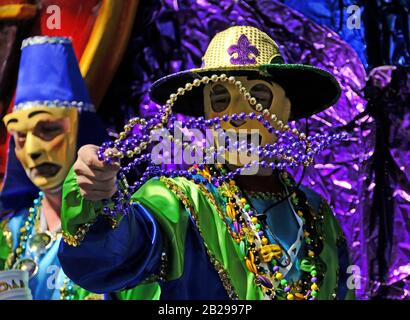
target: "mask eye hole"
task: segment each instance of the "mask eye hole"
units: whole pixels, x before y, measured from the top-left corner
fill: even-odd
[[[216,84],[211,88],[210,93],[211,106],[214,112],[218,112],[218,113],[223,111],[226,110],[230,103],[231,99],[230,93],[229,92],[224,85]]]
[[[50,141],[52,140],[59,135],[65,132],[64,120],[62,119],[63,120],[51,121],[41,121],[37,124],[33,133],[36,136],[46,141]]]
[[[262,104],[263,108],[268,110],[271,106],[273,98],[273,94],[270,88],[263,84],[256,84],[256,85],[252,87],[249,91],[252,97],[255,97],[258,103]]]
[[[27,136],[26,132],[17,131],[13,133],[13,137],[16,144],[17,147],[18,145],[18,148],[23,148],[26,140],[26,136]]]

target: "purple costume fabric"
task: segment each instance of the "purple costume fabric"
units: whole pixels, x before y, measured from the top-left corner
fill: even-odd
[[[277,1],[270,0],[250,1],[163,0],[155,3],[148,1],[141,4],[132,38],[123,62],[99,112],[118,130],[127,119],[138,114],[148,117],[156,110],[148,97],[148,89],[153,81],[171,73],[200,66],[202,57],[210,40],[216,33],[234,25],[249,25],[257,27],[270,35],[279,45],[286,62],[311,64],[333,73],[342,86],[342,97],[336,105],[308,119],[308,130],[312,132],[324,132],[343,128],[353,136],[350,140],[323,152],[305,173],[303,183],[321,194],[331,205],[347,237],[353,264],[360,267],[361,285],[356,291],[358,299],[378,297],[400,299],[408,297],[410,286],[410,210],[409,165],[410,157],[408,136],[410,128],[409,99],[409,85],[406,73],[399,78],[405,82],[398,86],[394,81],[384,89],[378,91],[378,98],[374,99],[374,86],[366,82],[366,71],[356,51],[336,33],[325,26],[320,26],[297,11]],[[306,123],[302,119],[297,125],[304,130]],[[382,182],[379,177],[382,170],[385,178]],[[297,181],[302,172],[295,172]]]
[[[236,53],[238,57],[231,57],[230,61],[232,65],[233,64],[241,65],[254,64],[256,63],[256,57],[259,56],[259,52],[257,48],[250,43],[246,35],[241,35],[237,43],[238,44],[234,44],[228,48],[228,52],[231,56]],[[250,58],[251,54],[255,55]]]

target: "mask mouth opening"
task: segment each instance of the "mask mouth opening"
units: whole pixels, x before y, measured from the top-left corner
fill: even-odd
[[[39,177],[51,178],[58,174],[62,167],[59,165],[53,163],[47,162],[45,162],[41,164],[30,169],[30,175],[32,178]]]

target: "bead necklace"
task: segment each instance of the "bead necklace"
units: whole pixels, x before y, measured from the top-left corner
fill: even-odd
[[[309,166],[313,161],[314,156],[329,145],[335,142],[348,139],[346,132],[341,133],[307,136],[296,128],[291,128],[259,103],[235,77],[224,74],[218,75],[214,74],[210,77],[204,76],[200,79],[196,79],[182,87],[177,89],[176,93],[171,94],[165,105],[149,120],[137,117],[132,119],[124,126],[124,130],[115,141],[103,143],[98,152],[99,159],[108,163],[120,161],[122,166],[119,175],[119,183],[122,187],[114,200],[115,204],[106,209],[105,213],[114,216],[119,212],[125,211],[129,197],[150,178],[157,176],[164,176],[168,177],[181,176],[192,180],[195,173],[187,170],[164,169],[155,164],[148,153],[143,154],[149,146],[153,146],[155,134],[161,131],[177,130],[170,121],[174,118],[172,108],[176,100],[202,85],[219,82],[228,82],[233,84],[255,111],[248,114],[242,113],[207,119],[200,117],[181,124],[180,130],[192,128],[200,129],[213,128],[221,138],[227,135],[221,128],[221,122],[240,119],[255,119],[263,124],[269,133],[274,134],[277,139],[275,143],[263,146],[255,146],[251,144],[235,142],[230,145],[236,150],[241,151],[248,149],[257,156],[271,160],[254,161],[248,163],[225,176],[212,177],[213,183],[221,184],[250,168],[259,167],[283,170],[288,167],[293,168],[300,165]],[[179,139],[175,139],[173,134],[168,134],[165,139],[177,146],[181,146],[190,152],[198,150],[207,155],[204,162],[217,162],[223,155],[225,151],[224,147],[217,149],[198,144],[190,144]],[[132,184],[128,184],[127,177],[131,171],[142,165],[147,166],[141,170],[141,177]],[[128,159],[126,165],[122,160]],[[110,148],[114,150],[106,150]]]
[[[118,176],[118,182],[121,187],[115,199],[115,204],[111,204],[110,207],[105,206],[105,214],[116,217],[121,212],[127,211],[126,208],[130,196],[137,190],[148,180],[153,177],[160,176],[173,177],[180,176],[195,181],[195,168],[188,170],[175,170],[163,168],[153,163],[150,154],[142,154],[134,159],[130,162],[122,167]],[[261,161],[254,161],[247,163],[242,167],[237,168],[233,171],[228,173],[227,176],[222,175],[216,177],[212,177],[214,184],[220,184],[239,175],[252,168],[258,167],[283,170],[287,167],[295,168],[301,161],[303,165],[308,165],[313,160],[306,161],[308,156],[304,154],[300,157],[295,156],[291,162],[283,158],[283,154],[279,156],[283,161],[275,159],[270,161],[263,160]],[[267,157],[274,157],[278,156],[278,151],[269,144],[258,148],[258,154]],[[129,184],[127,180],[127,176],[135,167],[146,164],[139,179],[135,180],[133,184]],[[325,142],[318,149],[319,151],[335,141],[347,138],[343,135],[337,136],[328,136]],[[101,149],[100,148],[99,157],[104,160]],[[115,159],[109,157],[109,162],[116,161]],[[217,160],[218,154],[214,154],[214,160]],[[199,168],[206,166],[203,164],[199,164]],[[311,156],[318,151],[316,149]],[[111,145],[107,142],[106,146]],[[279,151],[282,152],[283,148]]]
[[[200,79],[196,79],[191,83],[187,83],[184,88],[179,88],[176,94],[171,94],[166,104],[157,115],[148,121],[137,117],[130,120],[124,127],[124,131],[119,134],[119,138],[112,142],[103,143],[98,153],[100,159],[109,162],[116,161],[125,158],[134,158],[143,152],[153,141],[153,129],[159,130],[164,128],[168,122],[172,113],[172,108],[176,100],[187,92],[203,84],[222,82],[229,82],[234,84],[247,101],[260,115],[256,116],[253,112],[248,114],[242,113],[238,115],[234,114],[230,116],[224,115],[220,118],[215,118],[206,120],[202,117],[187,122],[183,127],[199,128],[208,127],[212,127],[216,130],[220,130],[220,122],[248,118],[257,120],[263,123],[268,132],[276,135],[280,141],[282,135],[293,140],[292,148],[302,148],[304,153],[306,153],[302,162],[306,167],[312,162],[314,153],[320,151],[321,147],[320,143],[314,151],[312,148],[312,142],[316,139],[320,139],[321,142],[345,139],[346,135],[342,134],[306,137],[305,133],[300,133],[297,128],[291,129],[286,123],[286,125],[267,109],[263,109],[263,107],[247,90],[243,85],[241,81],[237,81],[235,77],[222,74],[220,76],[216,75],[209,77],[205,76]],[[177,145],[189,148],[189,143],[178,140],[174,140],[172,135],[168,138]],[[289,152],[282,154],[282,158],[291,163],[298,160],[293,158]],[[138,126],[140,134],[133,133],[133,129]],[[204,150],[205,147],[191,146],[191,148]],[[111,150],[106,153],[107,148],[114,148],[118,151]]]
[[[30,207],[28,216],[24,224],[20,229],[20,238],[17,247],[15,251],[14,262],[7,266],[7,270],[11,268],[15,269],[31,271],[30,278],[36,275],[38,271],[38,263],[36,260],[37,256],[33,259],[27,258],[22,258],[25,253],[31,248],[31,252],[36,252],[41,255],[52,246],[52,243],[57,239],[59,232],[52,234],[49,232],[40,232],[39,227],[39,222],[41,214],[41,203],[44,197],[44,194],[41,190],[38,195],[38,198],[33,201],[33,207]],[[65,275],[63,285],[60,289],[60,300],[72,300],[74,297],[74,286],[71,280]]]
[[[43,200],[44,194],[41,190],[38,195],[38,198],[33,201],[33,207],[29,207],[29,213],[27,219],[24,224],[20,229],[20,237],[18,245],[15,251],[15,256],[14,261],[18,261],[23,253],[25,253],[26,249],[26,245],[29,237],[28,235],[32,232],[32,228],[34,227],[35,220],[40,210],[41,202]]]
[[[259,191],[247,190],[243,190],[244,193],[253,198],[258,199],[266,200],[273,199],[278,201],[284,198],[284,195],[281,193],[265,191]]]
[[[320,265],[318,255],[321,249],[319,243],[314,243],[310,236],[313,229],[312,224],[306,223],[304,211],[307,209],[303,204],[299,203],[300,199],[296,194],[292,197],[292,201],[298,214],[303,222],[303,232],[308,254],[308,257],[301,260],[301,269],[304,273],[302,280],[296,283],[290,284],[284,277],[281,266],[283,255],[283,249],[277,245],[270,243],[267,233],[269,229],[261,220],[257,212],[253,209],[237,186],[234,180],[229,180],[218,187],[219,194],[225,199],[226,207],[226,215],[225,219],[230,227],[230,233],[239,246],[241,252],[245,258],[245,262],[247,269],[255,275],[255,283],[260,286],[265,295],[265,299],[278,299],[299,300],[306,299],[313,300],[317,297],[319,290],[317,269]],[[199,174],[209,181],[211,176],[219,173],[226,174],[227,170],[219,166],[213,167],[210,166],[198,171]],[[287,173],[282,173],[283,178],[288,180]],[[314,237],[316,242],[318,237]]]

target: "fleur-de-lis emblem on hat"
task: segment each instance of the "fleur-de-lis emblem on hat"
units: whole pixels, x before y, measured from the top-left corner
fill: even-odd
[[[231,45],[228,49],[228,53],[231,57],[230,60],[231,64],[239,65],[256,64],[256,57],[259,56],[259,52],[257,48],[251,44],[249,40],[245,34],[242,34],[239,38],[237,44]],[[237,57],[231,56],[235,53],[237,53]]]

